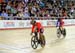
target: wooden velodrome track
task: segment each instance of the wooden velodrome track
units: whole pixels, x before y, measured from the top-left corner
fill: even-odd
[[[55,27],[45,28],[45,33],[44,34],[46,38],[46,44],[45,48],[41,48],[39,45],[38,48],[36,50],[32,49],[31,44],[31,38],[32,36],[30,34],[31,29],[25,29],[11,30],[0,30],[0,53],[75,53],[75,26],[67,26],[69,27],[65,27],[67,31],[67,35],[65,39],[58,39],[56,35],[56,28]]]

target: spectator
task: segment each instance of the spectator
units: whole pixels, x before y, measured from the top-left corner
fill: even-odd
[[[0,16],[6,17],[6,16],[12,16],[13,17],[13,16],[20,16],[20,17],[32,17],[33,16],[33,17],[59,17],[59,16],[64,16],[64,17],[67,17],[68,16],[68,14],[72,16],[74,15],[74,12],[75,12],[74,8],[75,9],[75,5],[74,5],[75,4],[74,2],[70,2],[70,1],[66,2],[65,0],[59,0],[57,1],[57,0],[11,0],[10,2],[9,0],[5,0],[5,2],[3,2],[3,0],[0,0],[1,3],[1,10],[0,11],[3,11],[6,10],[6,12],[3,13],[3,12],[1,14],[4,14]],[[17,13],[18,13],[18,14]],[[17,15],[16,14],[17,14]]]
[[[7,12],[3,10],[1,14],[2,18],[3,16],[5,20],[8,20],[8,16]]]
[[[18,2],[17,11],[23,11],[23,5],[21,2],[19,4]]]
[[[29,1],[30,0],[24,0],[27,5]]]
[[[74,12],[74,8],[71,8],[70,10],[71,16]]]
[[[11,9],[11,1],[8,1],[7,5],[6,6],[7,11],[9,9]]]
[[[26,6],[24,10],[24,17],[28,18],[29,17],[30,17],[28,6]]]
[[[45,6],[44,2],[40,1],[39,4],[41,8],[44,8]]]
[[[23,15],[22,11],[19,11],[17,14],[18,17],[24,17],[24,13]]]

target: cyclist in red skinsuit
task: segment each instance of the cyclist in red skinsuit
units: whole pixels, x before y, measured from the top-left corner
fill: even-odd
[[[32,26],[32,32],[35,32],[35,28],[37,27],[37,32],[41,33],[43,32],[39,30],[43,29],[43,27],[40,22],[36,22],[35,25]]]
[[[41,34],[43,34],[44,30],[44,29],[41,23],[39,22],[37,22],[33,20],[31,21],[32,27],[32,32],[31,33],[37,32]]]
[[[37,22],[33,20],[31,21],[32,27],[31,36],[33,32],[37,37],[39,33],[39,38],[38,38],[40,41],[40,36],[43,35],[44,29],[41,23],[39,22]]]
[[[57,25],[61,30],[65,29],[64,28],[64,23],[63,19],[65,18],[58,18]],[[60,26],[58,26],[58,25],[59,25]]]
[[[64,23],[63,18],[58,18],[57,25],[57,27],[63,27],[64,25]]]

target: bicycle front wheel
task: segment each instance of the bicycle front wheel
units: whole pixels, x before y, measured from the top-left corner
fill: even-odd
[[[38,41],[36,37],[37,36],[33,36],[31,39],[31,45],[33,49],[36,49],[38,46]]]

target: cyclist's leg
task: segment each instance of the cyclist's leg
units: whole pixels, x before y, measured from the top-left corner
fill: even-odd
[[[38,32],[34,32],[36,38],[38,41]]]
[[[35,33],[35,37],[36,36],[39,34],[37,32],[33,32]]]
[[[62,26],[60,27],[61,31],[62,35],[65,31],[63,30],[65,30],[64,26]]]
[[[34,33],[37,38],[38,41],[38,28],[36,28]]]
[[[59,26],[59,28],[61,32],[61,34],[64,29],[63,25],[61,26]]]
[[[41,30],[40,28],[40,35],[41,47],[44,47],[45,45],[45,38],[43,33],[44,31],[43,27]]]
[[[42,36],[44,31],[44,29],[42,27],[40,30],[39,36]]]
[[[60,25],[59,28],[59,29],[62,34],[62,29]]]
[[[39,34],[39,41],[40,41],[44,31],[41,27]]]

